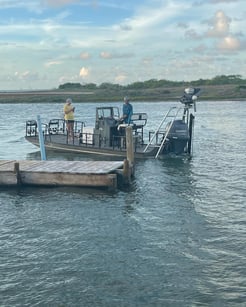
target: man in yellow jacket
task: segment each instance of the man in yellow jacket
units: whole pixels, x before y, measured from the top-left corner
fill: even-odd
[[[64,106],[64,118],[66,122],[67,128],[67,132],[69,137],[73,137],[74,118],[74,113],[75,107],[72,106],[72,99],[70,98],[68,98]]]

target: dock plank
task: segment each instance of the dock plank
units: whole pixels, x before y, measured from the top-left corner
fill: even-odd
[[[109,173],[123,166],[123,162],[119,161],[62,161],[39,161],[39,163],[31,164],[32,165],[25,164],[24,165],[21,160],[20,165],[20,169],[24,171],[48,172],[59,172],[78,173],[82,173],[86,174],[88,173],[92,174]]]

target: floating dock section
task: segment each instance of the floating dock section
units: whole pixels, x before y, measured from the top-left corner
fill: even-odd
[[[0,160],[0,186],[19,186],[23,185],[44,186],[63,186],[86,187],[111,188],[116,189],[119,185],[119,181],[127,183],[131,175],[129,173],[127,160],[123,161],[63,161],[58,160],[54,161],[24,160],[19,161],[13,160]]]

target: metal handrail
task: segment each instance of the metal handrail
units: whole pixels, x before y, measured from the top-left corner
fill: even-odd
[[[173,117],[172,123],[177,116],[179,112],[182,108],[183,107],[179,107],[175,115],[168,115],[175,109],[177,109],[177,107],[171,107],[167,112],[154,133],[149,142],[146,146],[143,152],[146,152],[149,147],[152,143],[154,139],[158,134],[161,128],[165,122],[168,116],[169,117]],[[170,127],[167,132],[166,132],[164,137],[160,146],[157,147],[160,147],[158,151],[158,156],[161,149],[162,148],[167,137],[167,135],[171,127]]]

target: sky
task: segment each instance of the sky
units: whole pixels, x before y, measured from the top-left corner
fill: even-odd
[[[220,75],[239,75],[246,79],[246,0],[85,0],[0,0],[0,91],[9,90],[17,90],[54,89],[67,82],[84,84],[93,83],[99,85],[106,82],[125,85],[140,81],[154,79],[158,80],[187,81],[202,79],[210,79]]]

